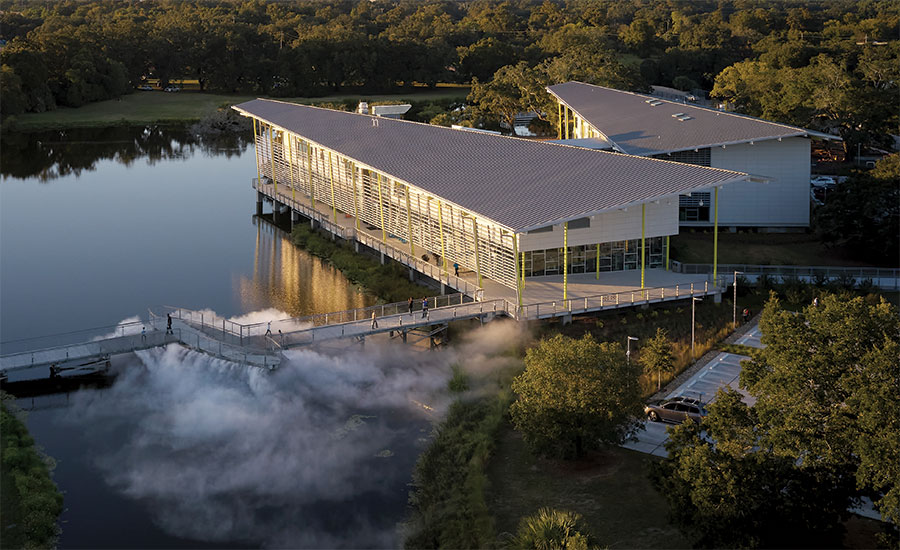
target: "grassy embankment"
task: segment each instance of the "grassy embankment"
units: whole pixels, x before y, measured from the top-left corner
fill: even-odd
[[[297,224],[292,231],[291,240],[295,245],[327,261],[342,272],[352,282],[360,286],[381,300],[388,303],[405,301],[410,297],[418,299],[424,294],[430,294],[426,289],[408,280],[408,269],[392,261],[384,265],[372,257],[356,253],[352,246],[339,240],[332,241],[325,233],[311,229],[305,224]]]
[[[722,264],[829,266],[862,266],[868,264],[853,260],[846,250],[826,247],[815,234],[799,233],[759,233],[743,232],[733,233],[719,230],[718,262]],[[713,235],[711,231],[686,231],[671,237],[671,258],[680,262],[689,263],[711,264],[713,256]]]
[[[167,93],[158,91],[132,93],[119,99],[97,102],[77,108],[60,108],[42,113],[32,113],[21,115],[16,118],[14,129],[24,131],[79,127],[101,127],[117,125],[142,125],[154,123],[177,123],[197,121],[226,105],[231,105],[254,99],[252,95],[230,95],[194,92]],[[311,104],[353,102],[364,100],[371,102],[396,101],[423,102],[465,98],[469,91],[468,87],[439,87],[434,89],[416,88],[403,88],[392,94],[366,94],[351,92],[321,97],[276,98],[283,101]]]
[[[12,401],[5,393],[0,398],[0,471],[0,517],[0,536],[3,548],[55,548],[58,532],[57,519],[62,510],[63,497],[50,476],[53,461],[39,453],[25,425],[8,410],[7,401]]]

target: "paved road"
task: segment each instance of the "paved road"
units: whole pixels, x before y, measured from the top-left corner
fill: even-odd
[[[669,398],[680,395],[699,398],[704,402],[712,400],[720,387],[729,386],[737,390],[744,395],[744,401],[750,405],[755,403],[754,398],[739,388],[740,362],[749,357],[728,353],[720,353],[684,383],[665,397]],[[662,457],[668,456],[664,446],[668,438],[667,429],[671,424],[644,420],[645,430],[640,432],[636,441],[627,442],[622,447]],[[738,344],[761,348],[759,327],[757,323],[743,336],[737,342]]]

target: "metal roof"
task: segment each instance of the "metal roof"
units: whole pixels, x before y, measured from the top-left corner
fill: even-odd
[[[841,139],[836,136],[737,114],[724,112],[646,95],[577,82],[568,82],[551,86],[546,89],[605,136],[620,152],[643,156],[701,148],[800,136],[811,136],[828,139]]]
[[[381,172],[517,232],[525,231],[606,211],[745,179],[743,173],[502,136],[455,130],[443,127],[269,100],[257,99],[234,106],[240,113],[264,120],[276,127],[295,133],[316,144],[351,158],[361,165]]]

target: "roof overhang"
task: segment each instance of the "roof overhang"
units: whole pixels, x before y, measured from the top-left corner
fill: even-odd
[[[744,174],[743,176],[729,179],[684,190],[677,193],[670,193],[644,199],[633,201],[607,208],[587,212],[580,215],[562,218],[544,223],[536,224],[518,230],[515,232],[521,234],[546,227],[558,225],[586,217],[590,217],[608,212],[623,210],[636,206],[644,204],[657,203],[663,200],[677,199],[681,195],[708,190],[739,182],[746,181],[756,183],[767,183],[769,180],[763,176],[756,176],[748,174]]]

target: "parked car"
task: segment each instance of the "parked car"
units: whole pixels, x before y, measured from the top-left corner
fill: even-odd
[[[166,92],[177,92],[181,91],[181,88],[177,86],[172,85],[168,85],[164,90]]]
[[[661,421],[679,423],[683,422],[689,418],[699,423],[708,413],[699,400],[682,396],[648,404],[644,409],[644,411],[650,421],[655,422]]]
[[[836,180],[830,176],[817,176],[810,179],[811,186],[818,187],[833,186],[836,184]]]
[[[152,91],[153,89],[154,88],[150,85],[146,85],[146,84],[138,87],[137,89],[141,91]]]

